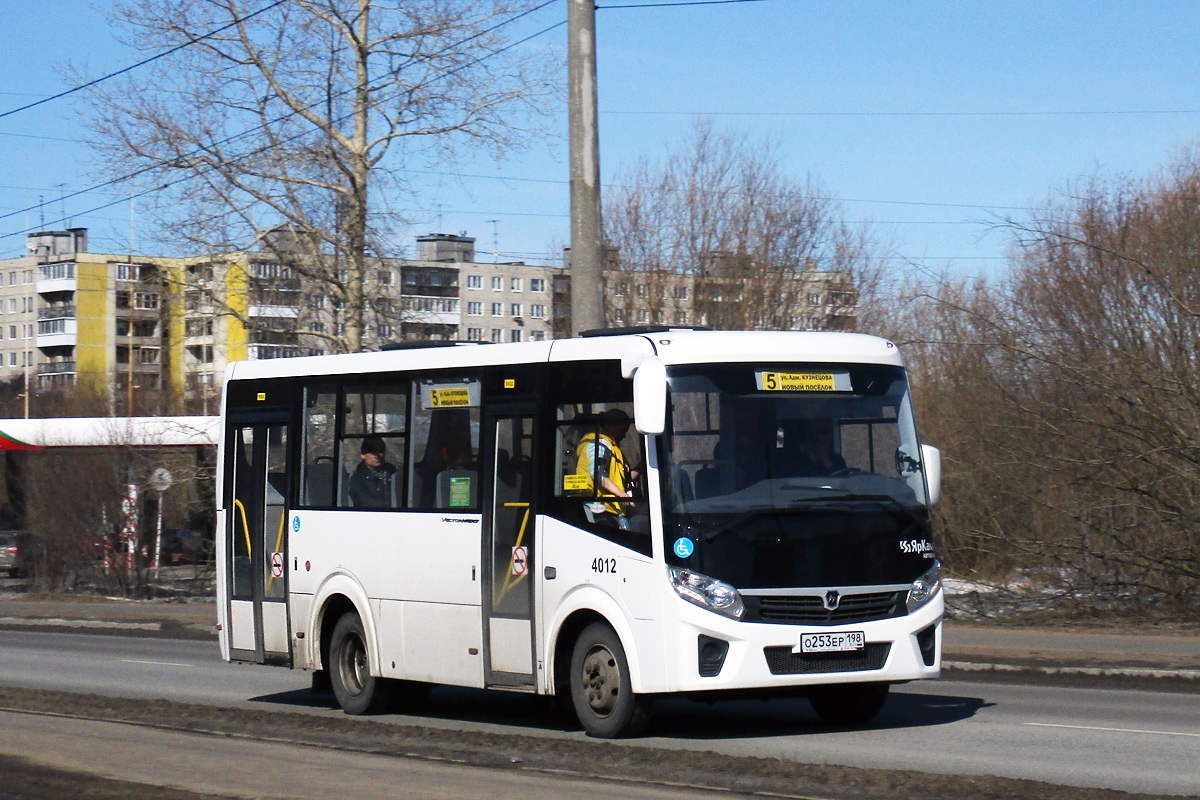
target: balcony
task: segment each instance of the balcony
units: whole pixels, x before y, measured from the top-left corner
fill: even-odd
[[[35,290],[39,293],[48,293],[69,291],[73,292],[77,290],[76,266],[74,262],[55,262],[40,266]]]
[[[76,306],[73,304],[41,308],[38,309],[38,320],[63,319],[74,319],[76,316]]]
[[[76,373],[76,362],[72,361],[57,361],[59,362],[41,363],[37,365],[37,371],[39,375],[57,374]]]

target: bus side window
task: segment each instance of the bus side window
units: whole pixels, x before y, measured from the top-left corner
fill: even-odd
[[[342,394],[342,431],[338,506],[343,507],[385,509],[402,507],[402,482],[405,469],[408,396],[406,385],[397,383],[347,387]],[[368,465],[365,454],[369,452],[375,456]]]
[[[409,467],[409,507],[413,509],[479,510],[479,455],[480,415],[479,411],[480,383],[471,379],[438,379],[413,381],[411,448]]]
[[[333,498],[335,482],[335,425],[337,392],[335,386],[305,389],[304,453],[301,482],[301,506],[312,507],[330,507],[334,505]]]

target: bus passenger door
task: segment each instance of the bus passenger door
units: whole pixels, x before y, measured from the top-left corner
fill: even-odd
[[[228,591],[231,657],[237,661],[291,665],[290,632],[287,608],[287,569],[286,502],[290,473],[288,463],[288,433],[286,425],[257,422],[240,424],[231,420],[228,427],[232,451],[233,499],[227,514],[227,551],[230,557]]]
[[[536,561],[534,529],[536,510],[533,505],[535,468],[533,443],[534,417],[530,415],[489,414],[485,419],[485,434],[490,445],[490,493],[485,510],[485,572],[486,623],[485,627],[486,681],[487,685],[532,686],[536,685],[533,625],[533,571]]]

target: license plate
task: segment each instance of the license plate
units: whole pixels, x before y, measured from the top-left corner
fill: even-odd
[[[865,648],[865,633],[861,631],[850,631],[846,632],[826,633],[806,633],[801,635],[801,652],[809,653],[858,651]]]

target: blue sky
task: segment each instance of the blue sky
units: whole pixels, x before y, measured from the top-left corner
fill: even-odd
[[[665,8],[607,8],[602,0],[598,18],[602,180],[614,183],[642,153],[661,154],[671,141],[686,137],[697,116],[710,115],[718,125],[776,139],[785,169],[800,179],[810,174],[829,195],[843,199],[844,218],[854,225],[871,219],[877,233],[909,261],[970,272],[1000,269],[1005,239],[987,224],[1041,202],[1073,181],[1093,175],[1141,177],[1159,169],[1196,136],[1200,121],[1200,60],[1197,48],[1199,5],[1194,2],[1045,1],[1040,3],[787,0]],[[396,201],[415,222],[394,244],[399,251],[422,233],[467,231],[476,237],[481,260],[489,260],[497,239],[502,260],[546,261],[569,239],[565,109],[555,124],[561,138],[498,162],[471,159],[418,176],[419,196]],[[90,227],[94,250],[124,251],[129,239],[127,202],[87,216],[81,212],[116,198],[94,193],[59,204],[54,198],[90,186],[97,178],[87,146],[66,140],[82,137],[72,99],[63,99],[0,120],[0,216],[46,200],[45,227],[59,227],[65,213],[73,225]],[[117,46],[103,18],[106,0],[59,0],[41,4],[0,0],[6,23],[0,31],[0,112],[66,88],[55,68],[69,57],[99,74],[145,57]],[[39,211],[0,218],[0,236],[41,224]],[[561,1],[528,22],[532,32],[566,17]],[[565,30],[560,28],[531,44],[565,53]],[[22,236],[0,237],[0,258],[21,253]]]

